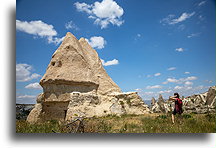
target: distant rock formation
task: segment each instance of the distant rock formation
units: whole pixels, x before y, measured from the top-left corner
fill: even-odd
[[[172,102],[165,101],[160,93],[159,96],[158,101],[155,100],[155,98],[152,98],[152,102],[155,102],[153,103],[152,103],[150,109],[151,109],[151,113],[167,113],[171,111],[171,107],[170,103]]]
[[[37,96],[37,103],[26,120],[32,123],[34,122],[54,119],[59,120],[69,120],[76,116],[83,116],[87,117],[98,116],[102,116],[110,114],[115,114],[119,115],[124,114],[143,114],[149,112],[148,106],[144,104],[141,98],[135,92],[129,93],[122,93],[119,87],[113,81],[106,72],[97,53],[88,43],[84,38],[77,40],[75,36],[70,33],[67,33],[62,43],[52,56],[52,58],[47,68],[46,72],[40,81],[40,84],[43,88],[43,93]]]
[[[154,106],[156,102],[155,98],[153,97],[152,96],[151,105],[152,106]]]
[[[28,115],[29,115],[30,111],[34,108],[34,104],[16,104],[16,120],[26,120]]]
[[[204,113],[215,113],[215,102],[216,98],[215,94],[216,90],[215,86],[211,87],[210,87],[208,91],[204,93],[190,96],[187,97],[182,100],[183,102],[183,107],[184,113],[199,113],[197,114]],[[158,101],[156,102],[152,99],[153,100],[151,101],[156,103],[153,103],[152,104],[150,108],[152,113],[167,113],[173,111],[174,107],[174,102],[168,100],[164,101],[162,96],[160,94]]]
[[[209,89],[206,97],[206,105],[213,106],[215,106],[215,99],[216,101],[215,97],[216,99],[215,93],[216,95],[216,88],[214,85],[213,87],[209,87],[211,88]]]

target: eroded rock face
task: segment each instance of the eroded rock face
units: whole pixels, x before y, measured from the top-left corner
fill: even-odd
[[[216,98],[215,93],[216,89],[214,85],[213,87],[210,87],[208,91],[204,93],[190,96],[187,97],[182,100],[183,104],[183,109],[184,113],[196,113],[200,114],[207,113],[215,113],[215,102]],[[150,108],[152,113],[166,113],[170,112],[174,110],[174,102],[167,100],[165,102],[160,94],[158,101],[157,102],[153,101],[151,102],[156,102],[152,104]]]
[[[155,98],[153,97],[152,96],[151,105],[152,106],[154,106],[156,102]]]
[[[67,33],[62,43],[52,56],[52,58],[47,68],[46,72],[39,83],[43,88],[43,93],[38,96],[36,105],[29,115],[27,119],[31,123],[39,121],[55,119],[56,120],[69,120],[75,116],[84,116],[88,117],[97,116],[101,116],[109,114],[115,114],[119,115],[124,114],[139,114],[148,113],[149,110],[137,93],[122,93],[119,87],[113,81],[106,72],[97,53],[88,43],[83,37],[79,41],[71,33]]]
[[[215,99],[216,101],[215,97],[216,99],[215,93],[216,95],[216,87],[214,86],[212,87],[210,87],[208,91],[208,93],[206,97],[206,105],[213,106],[215,106]]]

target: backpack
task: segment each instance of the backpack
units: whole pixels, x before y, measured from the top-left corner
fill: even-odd
[[[180,113],[183,113],[182,104],[183,104],[181,99],[178,98],[177,101],[178,108]]]

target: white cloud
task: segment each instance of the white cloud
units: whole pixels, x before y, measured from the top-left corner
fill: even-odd
[[[36,21],[29,21],[31,22],[16,20],[16,29],[24,32],[29,33],[27,34],[37,35],[41,37],[48,36],[56,36],[57,34],[57,33],[52,25],[49,25],[45,23],[40,20]]]
[[[183,74],[190,74],[190,72],[186,72]]]
[[[183,86],[175,86],[173,89],[174,91],[178,91],[179,94],[183,96],[190,96],[194,94],[198,94],[206,92],[209,88],[211,86],[204,86],[202,85],[193,87],[190,85],[185,85]]]
[[[92,37],[88,40],[87,38],[86,40],[92,47],[93,48],[101,49],[104,48],[104,47],[106,43],[106,41],[103,37],[99,36],[94,36]]]
[[[154,92],[143,92],[144,95],[150,95],[154,94]]]
[[[181,31],[185,29],[187,27],[183,24],[182,24],[178,26],[178,29],[181,30]]]
[[[184,88],[181,86],[176,86],[175,85],[174,90],[179,90]]]
[[[35,73],[31,74],[32,66],[31,66],[27,64],[16,64],[16,81],[23,82],[28,81],[39,78],[40,77],[41,77],[39,74]]]
[[[162,82],[162,84],[168,84],[168,81],[164,81],[166,82]]]
[[[48,43],[53,43],[57,45],[61,43],[63,41],[64,37],[60,38],[56,37],[48,37],[47,40],[48,38]]]
[[[169,71],[176,70],[176,67],[171,67],[167,69]]]
[[[89,14],[92,14],[92,10],[91,10],[93,5],[89,5],[85,3],[81,3],[78,2],[74,3],[74,4],[77,10],[81,12],[85,12]]]
[[[35,82],[37,83],[31,83],[26,86],[25,87],[25,88],[30,89],[42,89],[42,88],[39,83]]]
[[[141,34],[137,34],[137,37],[141,37]]]
[[[160,73],[155,73],[154,76],[160,76],[162,74]]]
[[[145,76],[148,78],[152,76],[150,75]]]
[[[193,80],[196,80],[198,78],[194,76],[191,76],[192,77],[180,78],[180,79],[175,79],[175,78],[168,78],[165,82],[163,82],[163,84],[168,84],[168,83],[178,83],[178,84],[186,83],[187,82],[188,85],[190,83],[190,86],[192,82],[191,83],[186,81],[193,81]]]
[[[175,15],[171,14],[167,16],[167,17],[162,19],[160,22],[161,23],[164,25],[167,24],[172,25],[185,21],[185,20],[190,18],[191,17],[195,14],[195,12],[189,13],[184,12],[180,17],[176,18],[175,17],[174,19]]]
[[[110,61],[106,61],[106,63],[102,58],[101,61],[103,66],[108,66],[115,65],[119,64],[119,61],[115,59],[114,59]]]
[[[21,99],[27,99],[36,98],[36,96],[32,95],[19,95],[21,96],[17,96],[16,98]]]
[[[173,91],[169,90],[165,90],[163,91],[159,91],[158,94],[171,93]]]
[[[70,21],[66,23],[65,26],[66,29],[71,30],[69,29],[75,30],[79,30],[79,28],[75,25],[73,21]]]
[[[162,86],[160,85],[155,85],[153,86],[147,86],[146,89],[155,89],[162,88]]]
[[[179,52],[183,52],[185,50],[182,48],[176,48],[175,50]]]
[[[138,92],[142,91],[140,88],[138,88],[136,89],[134,90]]]
[[[207,1],[202,1],[197,5],[200,6],[201,6],[205,4],[206,2]]]
[[[183,80],[187,81],[192,80],[196,80],[198,78],[194,76],[190,76],[192,77],[187,77],[187,78]]]
[[[111,0],[104,0],[101,2],[96,1],[94,4],[79,3],[79,2],[74,3],[75,6],[78,11],[82,12],[86,12],[89,16],[88,18],[96,20],[94,22],[94,23],[101,26],[101,29],[106,28],[107,28],[108,25],[111,24],[119,26],[123,24],[124,21],[121,18],[124,12],[123,8],[120,7],[115,1]]]
[[[176,86],[175,85],[174,90],[181,90],[181,92],[184,92],[192,89],[194,87],[188,86]]]
[[[186,80],[185,85],[193,85],[193,82],[187,81]]]
[[[187,36],[187,38],[189,38],[196,37],[200,35],[200,33],[193,33]]]
[[[174,78],[169,78],[168,77],[167,82],[176,83],[180,81]]]
[[[213,81],[211,80],[205,80],[205,82],[209,83],[213,83]]]
[[[53,25],[51,25],[47,24],[40,20],[27,22],[28,21],[24,21],[16,20],[16,29],[23,32],[33,35],[38,36],[42,38],[47,38],[49,44],[50,43],[58,44],[64,39],[62,38],[55,37],[57,34],[56,30],[54,29]]]

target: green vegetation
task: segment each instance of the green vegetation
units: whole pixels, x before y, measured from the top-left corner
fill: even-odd
[[[120,117],[113,115],[109,115],[105,117],[84,119],[83,124],[84,122],[84,132],[87,133],[216,133],[215,118],[215,114],[184,114],[181,116],[176,116],[176,123],[174,124],[171,123],[171,114],[162,114],[158,115],[154,114],[148,115],[124,115]],[[62,130],[63,125],[54,120],[36,124],[30,124],[25,121],[21,120],[16,122],[16,133],[52,133],[54,131],[61,133],[66,132]]]
[[[57,131],[61,130],[60,129],[60,126],[58,122],[55,120],[48,121],[43,123],[34,124],[30,124],[24,120],[19,120],[17,121],[16,122],[16,132],[19,133],[52,133],[52,130]]]

